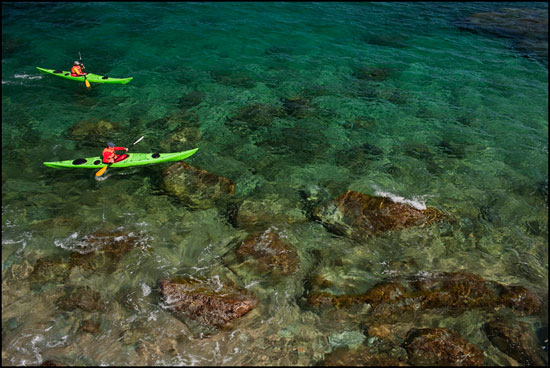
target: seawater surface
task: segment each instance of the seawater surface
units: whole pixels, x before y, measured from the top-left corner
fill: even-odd
[[[548,101],[547,32],[546,53],[524,34],[467,30],[463,21],[474,14],[512,9],[547,13],[547,3],[156,3],[143,2],[29,3],[2,3],[2,365],[37,365],[48,361],[72,365],[318,365],[339,349],[362,347],[404,363],[408,358],[400,340],[392,344],[365,332],[361,324],[371,311],[338,309],[326,314],[302,303],[310,285],[332,294],[360,294],[395,275],[404,277],[442,272],[464,271],[503,285],[518,285],[535,291],[543,301],[543,313],[519,318],[537,338],[535,355],[547,356],[548,222]],[[108,140],[125,147],[144,136],[129,152],[174,152],[199,147],[199,151],[184,162],[230,180],[235,184],[234,204],[251,203],[276,216],[257,220],[289,242],[297,252],[299,270],[284,277],[228,263],[234,247],[252,231],[233,222],[228,210],[213,203],[191,206],[167,192],[162,184],[169,163],[125,169],[110,168],[98,181],[93,170],[55,170],[41,163],[99,155]],[[391,232],[361,241],[334,234],[308,216],[308,203],[320,204],[349,190],[392,199],[419,209],[433,206],[453,216],[457,222]],[[157,285],[158,279],[178,275],[202,277],[214,283],[226,278],[257,295],[258,306],[220,331],[204,335],[165,309]],[[516,362],[490,342],[482,328],[491,313],[474,309],[459,313],[430,311],[386,325],[393,332],[406,327],[449,327],[482,350],[486,365],[512,365]],[[130,240],[134,246],[109,267],[75,267],[79,256],[98,249],[90,237],[116,233],[118,245]],[[130,84],[90,86],[40,73],[35,67],[68,70],[80,54],[88,72],[115,77],[134,77]],[[59,308],[59,301],[70,287],[85,286],[99,294],[104,308]]]

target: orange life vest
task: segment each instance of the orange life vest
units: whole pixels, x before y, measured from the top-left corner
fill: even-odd
[[[103,150],[102,155],[104,164],[105,163],[110,163],[111,156],[115,156],[113,158],[113,160],[117,158],[117,156],[115,153],[115,148],[113,147],[107,147]]]
[[[71,76],[76,77],[74,76],[79,76],[83,73],[80,66],[78,65],[74,65],[71,70]]]

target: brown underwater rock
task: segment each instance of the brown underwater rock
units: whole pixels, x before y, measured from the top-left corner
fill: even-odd
[[[166,168],[163,173],[163,186],[167,193],[179,198],[182,202],[191,207],[205,209],[211,207],[219,201],[227,199],[235,194],[235,186],[234,182],[226,178],[192,166],[182,161],[180,161]]]
[[[537,355],[539,348],[534,334],[527,323],[516,321],[506,323],[500,320],[493,320],[483,325],[483,329],[489,339],[499,350],[513,358],[522,365],[531,366],[536,365],[541,366],[545,365],[541,358]]]
[[[322,222],[326,228],[338,234],[362,238],[387,231],[397,230],[413,226],[421,226],[430,224],[446,217],[444,213],[432,207],[422,210],[417,209],[405,203],[397,203],[386,197],[375,197],[355,191],[349,190],[342,195],[315,208],[313,212],[313,218]]]
[[[276,226],[301,222],[306,222],[307,220],[301,209],[297,205],[295,201],[273,194],[260,199],[246,198],[239,207],[236,218],[236,223],[238,227],[246,229],[251,232],[255,232],[268,226]]]
[[[64,259],[57,257],[48,257],[44,258],[41,258],[37,260],[29,276],[29,278],[32,284],[48,282],[56,282],[60,283],[64,282],[69,275],[70,271],[70,267],[68,263]]]
[[[470,343],[458,334],[452,330],[444,328],[425,328],[421,329],[412,329],[408,334],[403,346],[406,350],[409,358],[408,362],[413,365],[454,366],[481,366],[484,362],[484,356],[480,349],[476,346]]]
[[[85,141],[98,142],[102,142],[104,141],[120,130],[120,125],[117,123],[113,123],[105,120],[93,121],[85,120],[81,120],[72,126],[69,131],[69,134],[72,139]]]
[[[516,8],[503,8],[496,11],[474,13],[469,16],[457,22],[459,29],[477,33],[494,35],[505,38],[511,38],[514,42],[514,48],[521,53],[527,56],[532,56],[548,67],[548,9]]]
[[[65,290],[66,294],[63,296],[57,299],[56,304],[58,308],[67,311],[71,311],[77,308],[90,312],[95,311],[100,311],[104,310],[105,306],[101,298],[99,293],[88,287],[67,287]]]
[[[217,328],[224,328],[230,321],[243,316],[253,309],[257,304],[257,298],[245,289],[240,289],[235,286],[225,285],[221,290],[217,290],[206,282],[184,277],[180,277],[169,279],[162,279],[158,281],[163,301],[169,310],[173,311],[178,318],[190,318],[205,325]]]
[[[256,83],[253,78],[246,74],[242,72],[236,71],[222,70],[212,72],[213,78],[217,83],[228,86],[242,88],[253,88]]]
[[[440,308],[445,308],[455,313],[461,313],[472,308],[488,310],[503,306],[509,307],[521,314],[535,315],[541,311],[542,305],[539,297],[532,291],[520,286],[507,286],[494,282],[485,281],[481,276],[467,272],[462,271],[450,273],[445,272],[405,278],[395,278],[378,284],[363,294],[351,294],[335,295],[328,293],[312,293],[307,296],[307,304],[316,307],[331,305],[337,308],[350,306],[361,303],[367,303],[383,312],[385,306],[395,312],[411,310],[426,310]],[[516,295],[527,295],[530,297],[510,297],[510,290],[516,290]]]
[[[294,272],[297,268],[299,261],[298,255],[291,245],[282,239],[279,230],[275,227],[271,227],[262,233],[256,235],[252,235],[247,238],[241,243],[236,252],[237,256],[241,259],[252,257],[257,261],[258,268],[263,272],[270,271],[275,274],[288,275]]]
[[[356,78],[364,80],[375,81],[383,81],[389,78],[393,73],[392,69],[388,68],[365,67],[361,67],[355,70],[353,74]]]
[[[100,324],[99,322],[95,322],[91,320],[85,320],[83,321],[82,321],[79,327],[79,330],[83,332],[91,333],[92,334],[96,334],[100,332]]]
[[[313,108],[309,99],[298,96],[292,96],[288,98],[281,98],[281,102],[284,110],[288,115],[298,118],[302,118],[306,117],[311,114]]]
[[[281,108],[260,103],[253,103],[242,107],[237,111],[235,115],[228,120],[229,124],[238,121],[246,122],[250,129],[253,129],[260,126],[269,126],[275,118],[283,117],[285,114]]]
[[[349,349],[345,347],[339,347],[335,349],[330,353],[326,355],[322,362],[315,365],[326,366],[409,366],[406,363],[392,357],[387,356],[387,354],[375,354],[368,352],[366,346],[362,346],[356,349]]]
[[[540,297],[531,290],[525,288],[521,286],[502,286],[502,290],[499,295],[500,301],[502,304],[512,308],[524,311],[526,314],[530,315],[538,313],[541,309],[542,305],[542,301]]]
[[[194,91],[187,93],[182,96],[179,102],[179,105],[181,108],[188,109],[198,105],[204,100],[205,96],[206,95],[202,92],[198,91]]]
[[[110,232],[100,230],[87,235],[82,238],[80,243],[83,253],[77,252],[71,253],[70,267],[79,266],[89,270],[95,271],[101,269],[106,272],[111,273],[115,271],[122,257],[133,249],[142,241],[141,237],[131,232],[118,231]]]

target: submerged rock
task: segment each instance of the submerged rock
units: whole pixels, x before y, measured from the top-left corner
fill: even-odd
[[[282,275],[288,275],[296,271],[299,263],[299,258],[297,253],[292,246],[282,239],[279,230],[274,227],[270,227],[265,231],[257,235],[252,235],[245,239],[239,246],[236,251],[236,255],[242,260],[246,258],[251,257],[255,259],[258,268],[263,272],[271,271],[272,273]]]
[[[384,153],[381,149],[369,143],[364,143],[361,145],[356,147],[337,150],[335,156],[340,163],[349,168],[352,173],[357,174],[367,170],[370,162],[379,158]]]
[[[267,151],[279,155],[291,154],[297,162],[301,162],[304,165],[313,161],[318,157],[323,155],[327,151],[329,147],[326,142],[326,137],[320,127],[313,124],[306,125],[306,123],[280,129],[276,134],[269,135],[258,145]],[[264,174],[267,178],[270,175]]]
[[[524,311],[526,314],[531,315],[538,313],[542,307],[542,301],[540,297],[531,290],[521,286],[507,286],[501,285],[499,300],[503,305],[519,310]]]
[[[193,91],[183,95],[180,99],[179,104],[180,108],[188,109],[198,105],[202,102],[205,96],[206,95],[202,92],[197,91]]]
[[[167,193],[178,198],[185,204],[192,208],[206,209],[214,205],[220,201],[228,200],[235,192],[235,186],[234,182],[226,178],[192,166],[182,161],[180,161],[170,166],[163,171],[163,179],[162,184]]]
[[[481,366],[484,362],[484,356],[480,349],[476,346],[470,343],[458,334],[452,330],[444,328],[424,328],[422,329],[412,329],[408,334],[406,340],[403,345],[407,352],[409,358],[408,362],[413,365],[454,366]]]
[[[356,78],[361,79],[373,81],[383,81],[387,79],[392,75],[393,71],[389,68],[364,67],[356,69],[353,74]]]
[[[104,144],[116,133],[120,131],[120,126],[118,123],[114,123],[104,120],[95,121],[81,120],[72,126],[69,131],[69,135],[71,139],[90,142],[96,142]]]
[[[312,108],[311,105],[310,100],[297,96],[293,96],[289,98],[280,98],[285,112],[289,115],[295,117],[302,118],[307,116]]]
[[[396,105],[403,105],[407,103],[410,99],[410,95],[406,92],[398,89],[389,89],[387,90],[382,90],[378,91],[377,96],[379,98],[390,102]]]
[[[360,37],[362,41],[372,45],[397,48],[402,48],[406,47],[407,38],[400,34],[385,34],[376,33],[372,34],[366,34]]]
[[[218,83],[224,85],[233,87],[244,88],[253,88],[256,82],[249,76],[243,73],[239,72],[234,73],[229,71],[215,71],[212,72],[214,80]]]
[[[228,123],[234,123],[237,121],[245,122],[247,124],[248,128],[253,130],[258,127],[263,126],[269,126],[275,118],[284,117],[284,111],[280,108],[260,103],[254,103],[240,108],[235,115],[228,119]]]
[[[272,46],[270,47],[265,49],[264,52],[265,55],[281,55],[288,56],[292,54],[292,48],[283,46]]]
[[[316,208],[312,214],[315,219],[321,221],[327,229],[341,235],[361,238],[387,231],[391,231],[409,227],[427,225],[446,217],[444,213],[432,207],[422,210],[417,209],[405,203],[397,203],[386,197],[375,197],[355,191],[348,190],[346,193]]]
[[[537,187],[536,190],[539,195],[540,194],[547,206],[548,202],[548,178],[546,178],[540,182],[535,186]]]
[[[96,334],[100,332],[100,324],[99,322],[95,322],[89,319],[90,320],[85,320],[81,322],[79,329],[80,331],[89,333],[94,334]]]
[[[160,143],[160,148],[164,151],[169,152],[180,151],[197,147],[200,140],[202,136],[202,133],[199,128],[191,126],[180,129],[176,131],[169,136]]]
[[[418,159],[423,160],[428,160],[433,159],[433,155],[428,146],[424,144],[418,143],[405,143],[403,147],[404,152],[405,154]]]
[[[512,8],[504,8],[496,11],[475,13],[466,18],[459,20],[456,24],[459,29],[482,34],[495,35],[501,37],[514,39],[516,49],[527,56],[532,56],[548,67],[548,9]]]
[[[101,298],[99,293],[86,286],[87,287],[68,287],[65,289],[66,295],[59,298],[56,302],[57,307],[66,311],[71,311],[77,308],[90,312],[95,311],[100,311],[104,310],[105,306]]]
[[[275,194],[272,194],[258,200],[252,199],[245,199],[239,207],[235,221],[238,227],[253,231],[272,225],[276,226],[281,225],[308,221],[300,208],[297,207],[295,202]]]
[[[178,129],[192,127],[198,128],[200,124],[200,119],[196,112],[190,110],[182,109],[174,110],[168,113],[164,116],[158,119],[145,121],[146,126],[150,128],[159,130],[176,132]]]
[[[71,254],[70,267],[79,266],[89,270],[95,271],[101,269],[106,272],[111,273],[115,271],[122,257],[129,252],[143,241],[141,237],[131,232],[116,231],[114,232],[97,231],[83,237],[79,244],[83,252],[74,252]]]
[[[46,360],[42,362],[40,366],[63,366],[65,365],[56,362],[52,360]]]
[[[337,308],[346,307],[362,303],[369,303],[374,309],[374,313],[380,317],[397,318],[404,312],[411,311],[436,309],[446,309],[453,313],[462,313],[473,308],[489,310],[505,306],[510,308],[521,314],[535,315],[541,311],[542,305],[539,297],[532,291],[520,286],[507,286],[494,282],[485,281],[481,276],[463,271],[450,273],[441,273],[403,278],[394,278],[376,285],[362,294],[350,294],[334,295],[326,292],[312,293],[307,296],[308,305],[319,307],[326,306],[333,306]]]
[[[210,327],[221,328],[225,327],[230,321],[243,316],[253,309],[257,305],[257,301],[256,297],[245,289],[241,289],[232,285],[214,286],[203,280],[199,280],[183,277],[168,279],[160,279],[158,283],[164,303],[167,309],[175,313],[176,317],[184,319],[189,318]]]
[[[368,351],[367,347],[362,346],[356,349],[350,349],[346,347],[341,347],[334,349],[331,353],[327,354],[321,362],[315,365],[326,366],[409,366],[406,362],[400,360],[385,353],[377,354]]]
[[[59,257],[48,257],[46,258],[42,258],[37,260],[29,276],[29,278],[32,284],[42,283],[49,282],[56,282],[60,283],[65,281],[65,280],[69,275],[70,269],[70,265],[63,259]]]
[[[537,340],[535,335],[527,323],[517,321],[513,321],[513,325],[499,320],[493,320],[483,325],[483,330],[489,339],[497,348],[523,365],[531,366],[535,365],[540,366],[544,366],[545,364],[537,352],[540,350],[537,344]]]
[[[463,146],[450,142],[446,140],[442,140],[437,146],[439,149],[449,157],[454,158],[463,159],[465,156],[465,150]]]
[[[3,33],[2,38],[2,52],[6,58],[7,57],[12,56],[22,50],[25,50],[28,46],[29,42],[19,38],[13,37],[9,37],[7,34]]]

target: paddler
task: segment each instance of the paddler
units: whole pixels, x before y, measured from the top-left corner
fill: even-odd
[[[106,147],[103,151],[102,155],[103,161],[103,163],[107,164],[111,164],[116,162],[120,162],[130,156],[126,154],[123,154],[119,155],[114,152],[123,150],[127,152],[129,148],[121,147],[115,147],[114,143],[110,142],[108,142]]]
[[[78,61],[74,61],[73,66],[71,70],[71,76],[76,77],[80,76],[84,76],[88,74],[89,73],[85,73],[81,70],[85,69],[85,66],[81,63]]]

